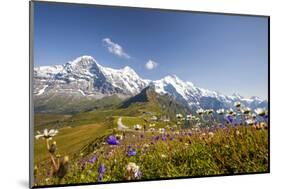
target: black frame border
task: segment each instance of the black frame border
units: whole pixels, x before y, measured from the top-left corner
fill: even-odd
[[[232,176],[251,175],[262,174],[266,174],[270,173],[270,157],[271,153],[270,148],[270,101],[270,40],[270,15],[241,14],[237,13],[212,12],[204,11],[181,10],[177,9],[151,8],[145,7],[139,7],[115,5],[92,4],[88,3],[60,2],[52,1],[31,0],[29,3],[29,188],[45,188],[62,187],[77,186],[100,185],[108,184],[129,183],[146,182],[155,181],[176,180],[196,178],[204,178],[217,177]],[[34,125],[33,121],[34,117],[33,102],[33,82],[32,84],[33,76],[34,62],[33,58],[34,54],[33,49],[33,43],[34,35],[33,37],[34,17],[34,8],[33,3],[36,2],[50,4],[58,4],[78,6],[91,6],[98,7],[121,8],[131,9],[154,10],[166,12],[183,12],[207,14],[220,15],[254,17],[262,17],[267,18],[268,22],[268,71],[268,170],[264,172],[239,173],[233,174],[206,175],[200,176],[192,176],[168,177],[163,177],[155,179],[140,180],[126,181],[108,181],[99,183],[97,182],[82,183],[68,184],[51,185],[39,186],[33,186],[33,170],[34,166],[33,159],[34,154],[33,153],[33,136],[34,130],[33,132]]]

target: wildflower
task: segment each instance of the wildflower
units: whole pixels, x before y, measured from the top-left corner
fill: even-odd
[[[261,122],[260,124],[260,128],[263,129],[267,129],[267,124],[265,122]]]
[[[141,129],[141,125],[137,124],[135,125],[134,126],[135,131],[136,130],[140,130]]]
[[[63,156],[65,157],[61,160],[59,168],[57,174],[60,179],[64,177],[66,174],[68,170],[69,166],[69,157],[67,156]]]
[[[182,114],[178,113],[177,115],[176,113],[176,118],[180,119],[184,116]]]
[[[104,174],[106,170],[106,168],[104,164],[102,162],[99,167],[98,172],[100,174]]]
[[[241,103],[240,102],[236,102],[235,101],[234,106],[237,108],[241,107]]]
[[[56,144],[56,140],[55,142],[54,140],[49,149],[49,151],[52,155],[53,154],[54,154],[57,148]]]
[[[228,123],[229,121],[232,125],[233,121],[234,121],[232,116],[231,115],[227,115],[227,118],[226,116]]]
[[[143,146],[144,148],[148,148],[149,146],[150,145],[145,143]]]
[[[151,123],[150,122],[149,127],[155,127],[155,123]]]
[[[165,134],[165,129],[163,128],[159,128],[159,132],[163,134],[164,132]]]
[[[214,134],[213,132],[209,132],[208,134],[211,138],[215,135]]]
[[[152,121],[157,121],[158,120],[157,116],[153,116],[149,119]]]
[[[229,108],[231,109],[229,109],[225,112],[230,115],[232,115],[234,113],[233,109]]]
[[[37,140],[41,138],[42,136],[43,138],[44,139],[50,139],[55,136],[58,132],[58,130],[52,129],[48,131],[48,129],[44,129],[43,133],[41,133],[38,131],[37,130],[37,135],[35,137]]]
[[[161,154],[161,158],[167,158],[167,155],[163,154]]]
[[[255,108],[255,113],[260,116],[263,117],[266,115],[266,110],[262,108],[257,108],[256,110]]]
[[[103,176],[104,175],[100,174],[98,176],[98,182],[102,182]]]
[[[255,124],[255,121],[252,119],[248,119],[245,121],[247,125],[251,125],[250,126]]]
[[[129,145],[129,149],[127,153],[127,154],[130,158],[132,156],[136,156],[137,153],[135,149],[132,149]]]
[[[186,120],[189,121],[193,119],[193,116],[191,114],[186,116]]]
[[[207,108],[206,113],[209,115],[213,114],[213,109],[208,109]]]
[[[239,134],[240,136],[240,134],[239,130],[236,130],[235,134],[238,136]]]
[[[123,135],[117,134],[115,136],[117,140],[122,140],[123,139]]]
[[[88,161],[93,164],[93,162],[94,164],[97,159],[97,156],[95,155]]]
[[[103,176],[104,172],[105,174],[106,169],[104,164],[102,164],[104,163],[100,164],[98,171],[99,175],[98,173],[98,182],[102,182]]]
[[[152,138],[157,141],[157,139],[158,141],[160,137],[159,136],[156,136]]]
[[[119,143],[119,142],[114,135],[110,135],[107,139],[107,143],[110,145],[118,145]]]
[[[256,119],[257,115],[254,113],[251,114],[252,119]]]
[[[204,110],[200,108],[200,109],[197,110],[196,113],[201,116],[202,114],[203,116]]]
[[[138,166],[134,163],[133,162],[129,162],[126,166],[126,177],[128,180],[135,179],[139,179],[141,178],[141,174],[139,166]]]
[[[243,109],[242,112],[243,114],[248,115],[251,111],[251,109],[247,107]]]
[[[224,109],[219,109],[215,112],[217,112],[217,114],[222,115],[224,114]]]

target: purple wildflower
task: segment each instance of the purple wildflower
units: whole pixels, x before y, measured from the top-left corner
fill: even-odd
[[[98,182],[102,182],[103,176],[104,175],[100,174],[98,176]]]
[[[110,145],[118,145],[119,143],[119,142],[114,135],[110,135],[107,139],[107,143]]]
[[[142,174],[140,170],[137,170],[137,171],[134,176],[136,177],[134,178],[140,179],[142,175]]]
[[[230,115],[227,116],[227,121],[231,123],[232,125],[233,121],[233,117]]]
[[[130,157],[133,156],[135,156],[137,153],[135,149],[129,148],[127,155]]]
[[[95,155],[88,161],[93,164],[93,162],[94,164],[97,158],[97,156]]]
[[[106,169],[104,164],[102,163],[99,167],[98,171],[99,173],[99,174],[103,175],[105,173]]]

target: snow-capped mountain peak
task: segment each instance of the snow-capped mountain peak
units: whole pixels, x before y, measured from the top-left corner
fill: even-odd
[[[34,93],[38,95],[41,95],[49,93],[64,93],[81,95],[86,96],[100,97],[113,94],[128,95],[134,95],[141,91],[150,81],[141,79],[133,69],[127,66],[121,69],[114,69],[101,66],[93,57],[89,56],[82,56],[77,58],[62,65],[54,66],[46,66],[38,67],[34,69],[35,86]],[[42,92],[43,87],[44,91]]]
[[[262,106],[267,106],[267,101],[264,101],[257,97],[254,97],[247,99],[236,93],[230,96],[224,95],[218,92],[197,87],[192,83],[187,81],[183,81],[175,75],[169,75],[161,79],[154,81],[143,79],[129,66],[119,69],[115,69],[101,66],[92,56],[81,56],[62,65],[48,66],[43,66],[34,68],[34,94],[37,96],[44,96],[44,95],[61,93],[69,95],[77,95],[83,97],[90,97],[99,98],[114,94],[121,96],[132,96],[140,93],[143,89],[149,85],[153,86],[156,92],[160,94],[167,94],[172,96],[183,105],[192,108],[218,108],[233,107],[235,101],[239,101],[244,105],[252,108]]]

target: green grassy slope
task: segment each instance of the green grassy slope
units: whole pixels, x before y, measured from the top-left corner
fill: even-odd
[[[116,95],[105,97],[101,99],[97,99],[82,97],[69,96],[61,95],[57,95],[53,94],[48,96],[38,97],[35,98],[35,112],[38,113],[42,113],[63,114],[75,114],[81,112],[90,111],[98,109],[102,109],[107,108],[118,104],[123,100]]]

